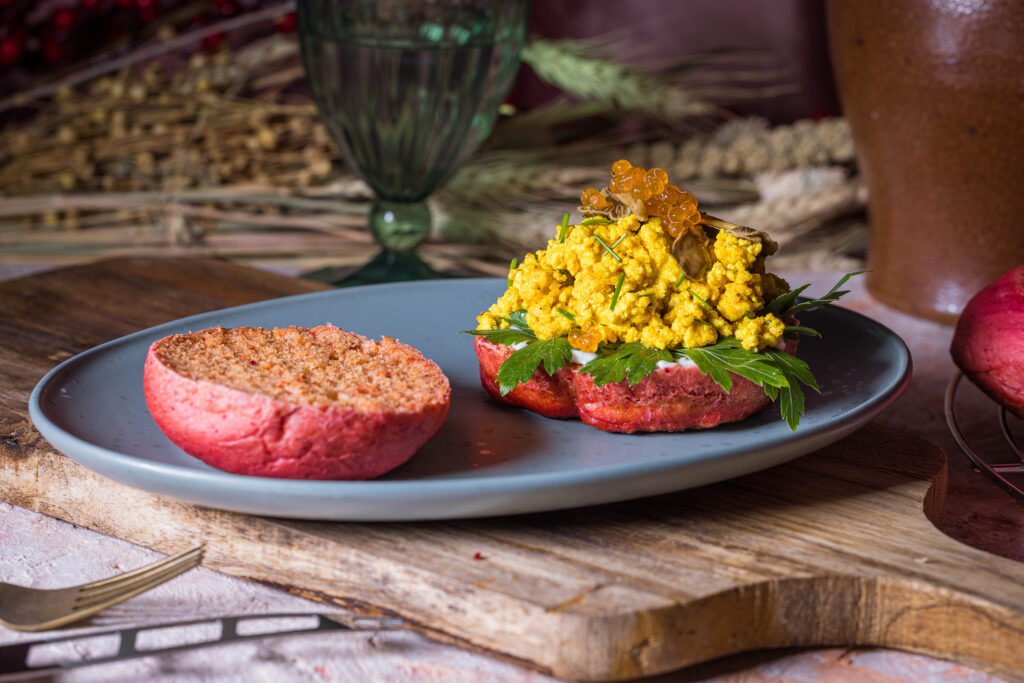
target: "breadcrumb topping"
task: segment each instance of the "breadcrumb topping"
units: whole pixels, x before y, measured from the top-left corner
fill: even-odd
[[[426,359],[416,349],[387,337],[375,342],[329,324],[314,328],[292,327],[270,329],[250,327],[238,328],[215,328],[169,337],[154,349],[158,359],[174,371],[193,380],[215,382],[246,393],[265,395],[276,400],[303,405],[349,407],[362,412],[379,411],[394,413],[420,410],[426,405],[446,402],[450,391],[448,381],[436,364]]]

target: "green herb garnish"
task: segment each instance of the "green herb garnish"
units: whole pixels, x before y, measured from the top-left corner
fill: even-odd
[[[589,361],[580,371],[591,376],[596,387],[628,379],[629,385],[635,385],[656,369],[658,361],[672,361],[672,355],[669,351],[650,348],[638,342],[627,342]]]
[[[539,340],[526,321],[526,309],[520,309],[505,317],[500,318],[512,325],[509,329],[464,331],[465,333],[484,337],[487,341],[511,346],[525,344],[522,348],[515,350],[500,366],[496,377],[501,395],[507,394],[520,383],[525,383],[532,377],[538,366],[542,365],[549,375],[554,374],[570,360],[572,349],[565,337]]]
[[[500,318],[511,324],[510,328],[490,330],[467,330],[462,333],[485,337],[486,341],[510,346],[522,343],[530,343],[538,339],[526,321],[524,308],[514,312],[510,316]]]
[[[680,275],[675,284],[675,288],[679,289],[678,288],[686,278],[687,277],[685,271],[680,274]]]
[[[489,342],[511,346],[522,343],[527,343],[537,340],[535,336],[513,328],[507,329],[485,330],[471,330],[463,331],[463,333],[479,336],[483,336]]]
[[[629,232],[627,231],[620,236],[611,246],[612,250],[613,249],[617,246],[628,236]]]
[[[849,292],[846,290],[839,291],[840,287],[853,277],[870,271],[857,271],[843,276],[825,295],[818,299],[795,303],[796,297],[810,286],[805,285],[781,294],[768,303],[766,307],[768,311],[779,317],[786,315],[793,315],[799,312],[813,310],[832,303]]]
[[[805,413],[805,403],[804,394],[798,383],[803,383],[820,393],[816,380],[805,362],[795,357],[775,349],[766,349],[765,353],[774,360],[776,365],[786,378],[787,382],[785,386],[779,387],[777,392],[780,399],[780,412],[790,429],[795,431],[799,423],[800,416]],[[774,401],[776,392],[765,386],[766,394]]]
[[[564,212],[558,236],[558,242],[563,243],[567,234],[568,230],[569,220],[569,214]]]
[[[687,290],[689,294],[695,298],[704,308],[710,311],[714,310],[712,306],[704,299],[697,294],[692,287]]]
[[[613,221],[604,218],[598,217],[593,217],[583,220],[579,225],[584,225],[609,224]]]
[[[734,337],[724,339],[713,345],[698,348],[673,350],[673,355],[678,358],[686,357],[693,361],[701,372],[709,376],[726,391],[732,390],[731,372],[750,380],[759,386],[782,386],[786,384],[785,375],[763,354],[746,350]]]
[[[793,325],[787,325],[784,329],[784,334],[786,338],[793,339],[800,335],[812,336],[820,338],[821,334],[816,330],[805,326]]]
[[[609,254],[613,256],[617,261],[622,262],[622,258],[615,252],[613,248],[608,245],[600,236],[594,234],[593,236]]]
[[[575,316],[570,312],[559,307],[556,307],[555,311],[568,319],[575,324],[576,321]]]
[[[622,274],[621,272],[614,290],[609,310],[614,310],[616,304],[619,297],[620,293],[625,277],[624,271]]]
[[[564,336],[545,340],[534,340],[522,348],[515,351],[500,366],[496,377],[501,395],[509,394],[518,384],[528,382],[538,367],[543,364],[546,373],[552,375],[564,366],[572,357],[572,348]]]
[[[510,314],[508,317],[504,317],[500,318],[508,322],[513,327],[517,328],[534,336],[535,336],[527,321],[526,317],[527,313],[526,309],[518,309]]]

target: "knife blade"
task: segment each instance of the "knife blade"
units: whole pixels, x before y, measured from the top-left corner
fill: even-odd
[[[230,643],[284,635],[295,635],[334,631],[379,631],[402,629],[405,623],[400,619],[371,617],[340,613],[278,613],[212,617],[82,633],[54,638],[21,642],[0,646],[0,681],[13,681],[78,667],[118,661]],[[152,646],[139,646],[139,636],[151,639],[163,630],[200,625],[219,626],[219,633],[203,640]],[[104,653],[89,657],[88,648],[81,648],[88,653],[81,657],[59,656],[58,644],[107,638],[112,641],[112,635],[117,637],[116,648],[106,647]],[[272,627],[274,620],[316,619],[316,624],[305,628]],[[270,629],[252,629],[266,621]],[[251,632],[243,632],[247,627]]]

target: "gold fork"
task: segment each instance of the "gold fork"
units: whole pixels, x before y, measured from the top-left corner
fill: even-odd
[[[40,631],[56,628],[83,619],[159,585],[198,565],[202,559],[204,544],[200,544],[189,549],[146,566],[95,582],[61,589],[36,589],[0,582],[0,625],[23,631]]]

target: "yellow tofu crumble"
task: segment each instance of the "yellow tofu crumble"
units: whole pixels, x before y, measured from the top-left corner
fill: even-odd
[[[544,249],[528,255],[510,274],[510,286],[498,301],[476,319],[480,330],[510,327],[505,318],[524,308],[529,326],[540,339],[559,337],[596,331],[605,341],[638,342],[656,349],[693,348],[714,344],[722,337],[735,336],[748,351],[777,346],[784,332],[784,322],[772,314],[756,315],[767,300],[788,289],[786,283],[772,274],[757,272],[762,244],[720,231],[713,242],[714,260],[701,279],[686,278],[672,251],[672,239],[662,228],[659,216],[642,222],[631,213],[615,222],[571,225],[562,243],[553,237]]]

